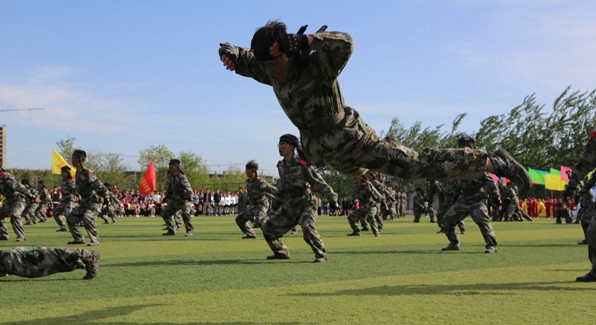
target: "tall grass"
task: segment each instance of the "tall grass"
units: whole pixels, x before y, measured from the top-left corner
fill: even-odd
[[[442,252],[441,248],[447,245],[445,235],[436,233],[438,227],[426,219],[415,225],[410,217],[385,223],[385,232],[378,238],[364,231],[362,237],[347,237],[350,230],[345,217],[319,217],[316,225],[327,247],[330,261],[322,264],[313,263],[314,256],[300,234],[284,236],[292,256],[291,260],[271,261],[264,258],[271,253],[260,232],[256,240],[244,240],[232,217],[197,217],[192,220],[196,228],[194,237],[162,236],[162,220],[158,218],[120,218],[116,224],[98,224],[101,246],[92,248],[101,251],[100,273],[91,281],[82,281],[83,270],[34,279],[9,276],[0,279],[1,324],[437,324],[594,324],[592,302],[596,289],[596,283],[575,283],[575,277],[585,274],[590,268],[586,246],[576,245],[584,237],[578,224],[555,225],[553,219],[530,222],[493,223],[500,246],[498,254],[484,254],[484,243],[476,226],[467,218],[468,232],[462,236],[461,252]],[[57,226],[51,222],[26,227],[27,245],[67,247],[66,242],[72,239],[68,233],[56,232]],[[0,249],[16,246],[13,238],[0,242]]]

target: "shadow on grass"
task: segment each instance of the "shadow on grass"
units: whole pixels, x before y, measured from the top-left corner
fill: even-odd
[[[50,317],[18,322],[18,324],[28,325],[41,324],[72,324],[74,320],[78,324],[97,324],[99,321],[118,316],[127,315],[140,310],[157,306],[162,306],[158,304],[148,304],[146,305],[123,306],[113,307],[90,311],[87,311],[77,315],[73,315],[58,317]],[[212,325],[231,324],[228,322],[195,322],[192,324],[205,325]],[[109,322],[113,325],[125,325],[140,324],[136,321],[129,322]],[[172,322],[161,322],[160,324],[176,325],[189,324],[186,322],[182,323]],[[247,324],[245,325],[260,324],[253,322],[236,322],[233,324]],[[305,323],[290,322],[285,323],[278,323],[287,325],[298,324],[303,324]],[[0,321],[0,324],[9,324],[2,321]]]
[[[446,285],[404,285],[384,286],[350,290],[343,290],[330,293],[323,293],[322,292],[293,294],[296,296],[311,296],[315,297],[328,296],[342,296],[346,295],[353,296],[369,296],[373,295],[384,296],[419,295],[452,295],[459,296],[490,295],[522,295],[522,291],[532,290],[533,291],[554,291],[558,292],[563,291],[575,292],[584,291],[593,291],[593,288],[578,287],[568,288],[570,287],[557,286],[557,284],[562,284],[567,285],[576,281],[567,281],[563,282],[539,282],[517,283],[482,284]]]
[[[202,266],[217,265],[250,265],[273,264],[277,263],[290,264],[302,263],[305,264],[313,264],[313,260],[289,260],[275,261],[263,259],[253,260],[177,260],[171,260],[149,261],[127,263],[107,264],[102,264],[102,266],[111,267],[134,267],[153,266],[188,265],[197,266],[204,265]]]

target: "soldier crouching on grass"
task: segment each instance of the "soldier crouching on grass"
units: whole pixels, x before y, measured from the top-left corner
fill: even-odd
[[[15,275],[23,277],[32,278],[42,277],[61,272],[70,272],[79,269],[85,269],[87,272],[83,279],[86,280],[93,279],[98,273],[99,266],[100,252],[97,251],[78,249],[52,248],[48,247],[15,247],[8,250],[0,250],[0,278],[9,275]]]

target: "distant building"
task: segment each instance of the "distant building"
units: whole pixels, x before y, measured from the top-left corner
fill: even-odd
[[[0,167],[5,168],[6,168],[6,126],[4,125],[0,125]]]

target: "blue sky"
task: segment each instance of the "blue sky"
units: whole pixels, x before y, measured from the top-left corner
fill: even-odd
[[[307,23],[312,33],[322,25],[328,25],[328,30],[349,32],[355,40],[355,51],[340,77],[340,82],[346,103],[359,111],[367,123],[379,132],[389,129],[392,118],[397,116],[407,128],[418,120],[430,128],[444,123],[446,131],[459,113],[469,113],[460,130],[473,132],[479,128],[479,121],[491,115],[507,113],[534,92],[538,102],[550,108],[555,98],[569,85],[575,90],[590,91],[596,88],[596,2],[591,0],[497,1],[464,0],[410,1],[257,1],[40,1],[0,0],[0,110],[44,108],[40,111],[0,111],[0,123],[7,126],[7,168],[50,169],[52,149],[57,149],[56,142],[69,136],[76,138],[76,145],[90,153],[119,153],[131,170],[145,170],[137,163],[139,151],[155,145],[164,145],[173,152],[192,152],[201,156],[212,171],[222,171],[232,166],[242,169],[248,160],[257,159],[264,174],[276,175],[275,164],[280,159],[275,146],[281,133],[298,133],[282,111],[269,87],[224,69],[217,55],[218,43],[226,42],[248,47],[254,30],[272,19],[281,19],[292,31]]]

